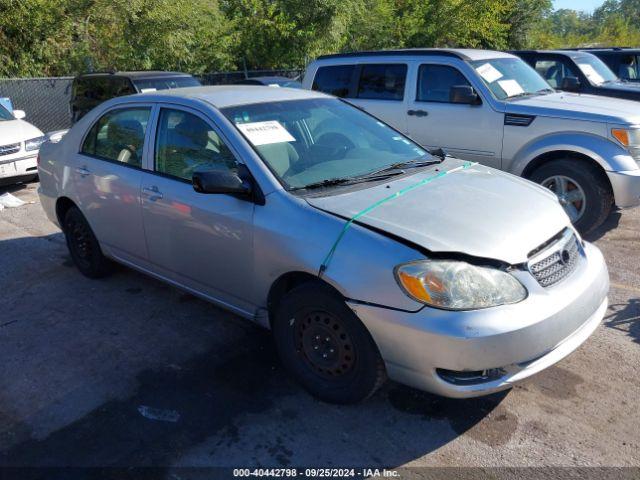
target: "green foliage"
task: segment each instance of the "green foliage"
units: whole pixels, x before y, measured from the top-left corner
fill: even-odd
[[[71,74],[92,69],[175,69],[198,73],[217,70],[302,67],[312,58],[324,53],[369,49],[451,46],[477,48],[550,48],[589,45],[640,45],[640,30],[636,21],[640,16],[640,0],[608,0],[591,15],[569,10],[551,11],[551,0],[0,0],[0,76],[31,76]]]

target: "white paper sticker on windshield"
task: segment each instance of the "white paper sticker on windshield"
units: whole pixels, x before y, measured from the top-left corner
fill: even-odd
[[[476,68],[476,70],[488,83],[492,83],[497,80],[503,77],[503,74],[494,67],[490,63],[486,63]]]
[[[154,92],[158,90],[155,88],[142,88],[140,91],[141,93]]]
[[[579,68],[590,81],[597,85],[604,83],[604,78],[589,64],[578,63]]]
[[[269,88],[270,87],[280,88],[280,85],[279,84],[271,83],[273,84],[268,84]]]
[[[521,85],[514,79],[508,80],[502,80],[498,81],[499,86],[503,89],[507,96],[511,97],[525,92],[524,91]]]
[[[263,145],[286,142],[294,142],[295,138],[288,132],[280,122],[276,121],[265,121],[263,122],[256,122],[240,124],[237,124],[238,129],[256,146]]]

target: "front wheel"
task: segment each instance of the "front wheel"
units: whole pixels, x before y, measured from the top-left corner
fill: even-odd
[[[310,283],[297,287],[285,295],[276,310],[272,328],[278,353],[285,367],[305,389],[318,398],[329,403],[348,404],[360,402],[372,395],[386,378],[383,361],[374,342],[366,328],[340,297],[330,289],[320,284]]]
[[[611,211],[613,204],[613,195],[610,187],[602,172],[597,167],[586,161],[578,159],[562,159],[549,162],[536,169],[531,176],[531,180],[549,189],[555,193],[574,226],[583,234],[589,233],[603,223]]]

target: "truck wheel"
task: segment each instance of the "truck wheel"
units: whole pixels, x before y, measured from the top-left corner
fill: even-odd
[[[384,382],[386,375],[382,359],[374,342],[366,328],[340,297],[328,288],[317,283],[307,283],[295,288],[284,296],[277,307],[272,324],[273,335],[280,358],[285,367],[306,390],[316,397],[329,403],[348,404],[360,402],[371,396]]]
[[[614,201],[611,189],[603,174],[595,165],[580,159],[567,158],[546,163],[534,171],[530,179],[554,192],[574,225],[582,234],[588,233],[602,224],[610,213]]]
[[[111,273],[113,265],[111,261],[104,256],[101,250],[98,242],[91,228],[83,215],[78,208],[72,207],[67,212],[64,219],[63,228],[68,248],[72,258],[75,264],[82,274],[90,278],[101,278]]]

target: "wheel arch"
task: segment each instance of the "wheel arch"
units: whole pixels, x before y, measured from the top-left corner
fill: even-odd
[[[291,271],[281,275],[272,283],[267,296],[267,306],[269,321],[269,328],[271,326],[274,315],[279,303],[286,294],[302,284],[309,283],[314,283],[329,289],[341,298],[345,297],[334,286],[317,276],[307,272],[301,271]]]
[[[65,196],[56,199],[55,209],[56,215],[59,224],[63,229],[64,225],[64,220],[65,216],[69,209],[73,207],[78,208],[75,202],[69,198]]]
[[[533,172],[542,166],[551,162],[562,159],[578,159],[586,162],[596,170],[612,191],[612,186],[604,168],[601,164],[586,154],[569,150],[554,150],[552,151],[546,152],[532,159],[525,167],[521,174],[521,176],[528,179],[532,176]]]

